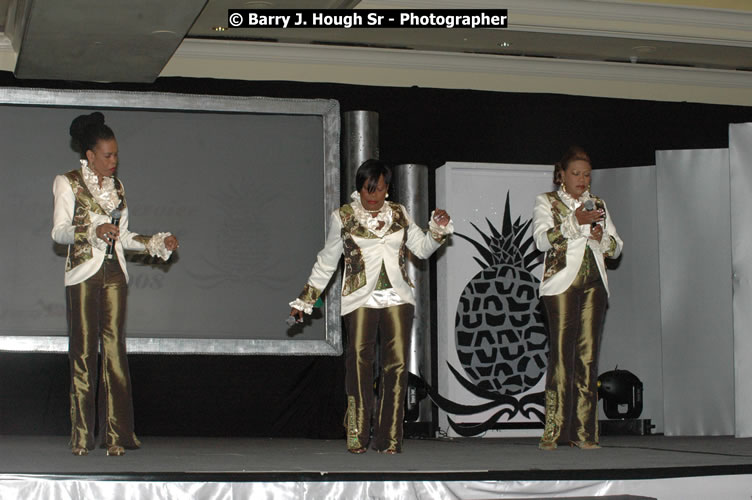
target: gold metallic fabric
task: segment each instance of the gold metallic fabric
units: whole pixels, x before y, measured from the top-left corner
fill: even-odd
[[[95,447],[96,398],[98,391],[99,409],[99,441],[102,446],[118,445],[127,448],[138,448],[140,444],[134,433],[134,424],[130,376],[126,351],[124,326],[126,309],[127,287],[126,281],[117,259],[105,260],[97,273],[82,283],[66,287],[67,308],[69,328],[69,355],[71,383],[70,392],[71,407],[70,412],[72,427],[70,444],[72,448],[80,447],[90,449]],[[98,350],[101,344],[101,372],[98,376]]]
[[[85,183],[80,169],[69,171],[65,175],[76,198],[72,223],[75,227],[74,234],[74,244],[68,246],[68,256],[66,260],[66,272],[80,264],[92,258],[92,249],[88,239],[88,229],[90,222],[90,213],[107,215],[97,203]],[[114,184],[121,201],[121,209],[127,206],[122,185],[117,178],[113,178]]]
[[[385,267],[385,263],[382,260],[382,265],[377,281],[376,290],[383,290],[387,289],[392,288],[391,282],[390,281]]]
[[[400,269],[404,282],[408,284],[412,288],[414,288],[414,285],[411,280],[407,270],[408,260],[409,259],[408,254],[409,251],[407,247],[408,233],[407,227],[406,226],[403,236],[399,252],[399,256],[398,260]]]
[[[351,233],[343,232],[343,239],[344,281],[342,295],[346,296],[366,285],[367,281],[365,263],[363,258],[361,249],[354,240]]]
[[[557,192],[553,191],[546,194],[551,205],[551,209],[554,225],[548,232],[547,237],[552,247],[546,252],[545,261],[545,268],[543,276],[543,280],[552,276],[566,267],[566,254],[568,241],[561,232],[561,225],[563,221],[571,212],[569,208],[560,199]]]
[[[346,296],[365,286],[367,282],[365,270],[365,264],[360,248],[353,237],[375,239],[379,237],[360,224],[350,204],[340,206],[339,215],[343,225],[341,235],[343,244],[344,270],[342,295]],[[392,202],[387,202],[392,210],[392,223],[384,236],[397,232],[404,229],[404,234],[399,256],[399,263],[403,278],[408,285],[414,287],[407,272],[407,231],[409,227],[408,219],[400,204]]]
[[[322,291],[306,283],[303,290],[300,294],[298,298],[304,302],[311,304],[315,303],[321,295]]]
[[[369,308],[359,308],[343,317],[347,336],[347,343],[345,352],[346,374],[345,386],[348,399],[347,413],[345,419],[349,449],[367,447],[370,443],[374,449],[381,451],[390,450],[400,452],[402,445],[405,396],[408,376],[407,363],[414,308],[410,303],[381,309]],[[380,367],[378,403],[375,403],[374,383],[374,363],[377,344],[380,350]],[[371,426],[374,434],[371,439]]]
[[[545,392],[546,408],[545,429],[541,440],[546,443],[589,442],[599,442],[597,415],[597,381],[598,359],[602,328],[607,302],[607,294],[604,286],[596,271],[594,279],[585,279],[593,275],[582,268],[568,290],[561,294],[542,297],[547,314],[549,334],[549,359]]]
[[[576,279],[580,279],[582,283],[588,283],[594,281],[600,277],[600,275],[594,255],[590,247],[586,246],[583,256],[583,260],[577,275]]]

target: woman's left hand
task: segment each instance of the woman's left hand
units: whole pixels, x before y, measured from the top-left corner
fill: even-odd
[[[178,240],[174,235],[171,235],[166,238],[165,237],[164,244],[166,249],[170,251],[173,251],[177,249],[179,245]]]
[[[601,225],[597,224],[592,227],[591,228],[591,232],[590,237],[600,243],[603,236],[603,229]]]
[[[449,214],[445,210],[441,209],[436,209],[434,212],[433,219],[438,225],[442,226],[446,226],[449,222],[451,220]]]

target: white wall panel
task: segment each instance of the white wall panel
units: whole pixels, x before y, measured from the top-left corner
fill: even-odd
[[[610,296],[601,349],[599,373],[612,370],[618,365],[619,369],[628,370],[640,378],[644,385],[642,418],[651,419],[655,433],[663,432],[663,383],[662,376],[660,299],[656,186],[656,170],[654,166],[593,170],[592,192],[606,201],[614,225],[624,242],[624,249],[618,261],[607,261],[609,277]],[[600,404],[601,418],[606,418],[603,412]]]
[[[730,190],[731,210],[733,276],[733,302],[736,397],[735,433],[736,437],[752,437],[752,392],[749,387],[752,376],[752,299],[752,231],[749,224],[752,219],[752,148],[752,123],[730,125],[729,138],[731,192]]]
[[[731,239],[728,150],[709,150],[660,151],[656,153],[660,268],[664,407],[665,435],[734,435],[734,368],[731,271]]]

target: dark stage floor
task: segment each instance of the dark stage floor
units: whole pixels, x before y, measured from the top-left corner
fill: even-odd
[[[103,449],[94,450],[87,457],[75,457],[70,453],[64,436],[0,436],[0,475],[86,476],[98,479],[262,481],[381,480],[553,480],[643,479],[752,473],[752,439],[721,437],[608,436],[603,438],[601,450],[558,449],[554,451],[539,451],[535,438],[514,438],[406,440],[402,454],[393,456],[369,452],[360,456],[346,453],[344,441],[294,439],[163,437],[142,437],[142,449],[128,451],[124,457],[106,457]]]

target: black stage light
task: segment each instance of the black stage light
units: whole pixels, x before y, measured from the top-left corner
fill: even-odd
[[[643,407],[643,385],[637,376],[626,370],[617,369],[603,373],[598,378],[598,395],[603,401],[604,414],[611,419],[637,419],[641,414]]]

